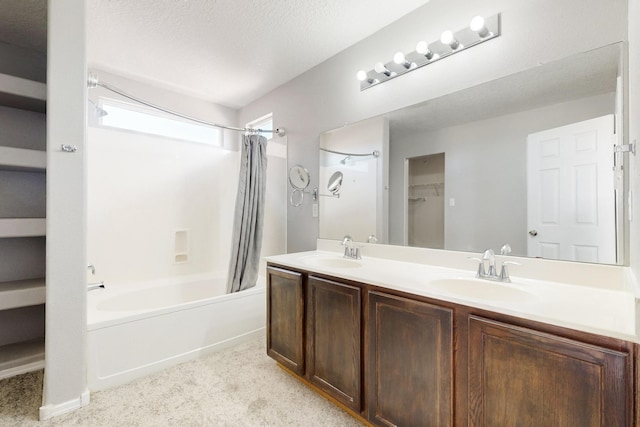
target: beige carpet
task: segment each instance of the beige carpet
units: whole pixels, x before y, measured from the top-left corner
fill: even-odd
[[[120,387],[93,393],[89,405],[71,413],[42,422],[37,421],[38,409],[41,405],[42,371],[23,375],[0,381],[0,426],[82,426],[93,427],[110,426],[333,426],[361,426],[360,423],[280,369],[265,353],[264,337],[166,370]]]

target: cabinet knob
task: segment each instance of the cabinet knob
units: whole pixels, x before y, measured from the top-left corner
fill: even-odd
[[[535,230],[531,230],[530,229],[529,234],[534,237],[537,236],[538,232]]]

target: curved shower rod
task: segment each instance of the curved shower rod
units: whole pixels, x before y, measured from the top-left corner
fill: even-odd
[[[272,133],[281,137],[286,135],[285,128],[277,128],[273,130],[232,127],[202,120],[174,111],[164,108],[129,94],[115,87],[108,83],[100,81],[96,75],[89,74],[87,82],[87,88],[95,88],[99,86],[128,99],[163,112],[179,117],[195,122],[228,130],[245,132],[250,134],[257,133]]]
[[[361,156],[363,157],[368,156],[379,157],[380,155],[380,151],[376,150],[372,151],[374,152],[358,154],[359,153],[350,153],[331,150],[320,147],[319,149],[322,151],[340,155],[353,157],[356,156]]]

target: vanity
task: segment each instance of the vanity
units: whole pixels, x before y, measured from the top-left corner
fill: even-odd
[[[632,276],[624,267],[517,258],[520,265],[512,269],[512,284],[474,278],[476,265],[466,258],[478,254],[382,245],[362,245],[362,260],[344,258],[340,242],[320,239],[316,251],[267,257],[267,353],[283,368],[367,424],[386,426],[491,426],[524,425],[626,426],[637,425],[639,340],[636,334],[636,298]],[[516,258],[497,256],[499,264]]]

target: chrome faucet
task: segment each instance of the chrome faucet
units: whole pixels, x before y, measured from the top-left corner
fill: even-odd
[[[89,283],[87,286],[87,290],[89,291],[101,289],[105,289],[105,286],[103,281],[95,283]]]
[[[504,261],[499,274],[497,273],[495,253],[492,249],[487,249],[483,254],[482,259],[478,258],[470,258],[477,261],[478,261],[478,269],[475,277],[479,278],[494,281],[509,283],[511,282],[508,270],[508,265],[519,265],[519,263],[510,261]],[[510,253],[511,249],[508,244],[505,244],[501,250],[501,254]],[[488,269],[485,269],[485,263],[488,262]],[[508,249],[508,253],[505,249],[506,246]]]
[[[484,253],[482,258],[483,262],[483,267],[485,261],[488,261],[488,269],[486,273],[486,277],[491,277],[489,278],[497,277],[496,268],[496,263],[495,254],[493,250],[491,249],[487,249]]]
[[[348,235],[345,235],[341,244],[341,245],[345,246],[344,258],[357,259],[362,259],[360,249],[358,246],[354,247],[352,237]]]
[[[87,284],[87,290],[90,291],[100,289],[104,289],[105,287],[104,282],[102,281],[100,282]],[[93,264],[89,264],[87,267],[93,276],[94,275],[96,270]]]

